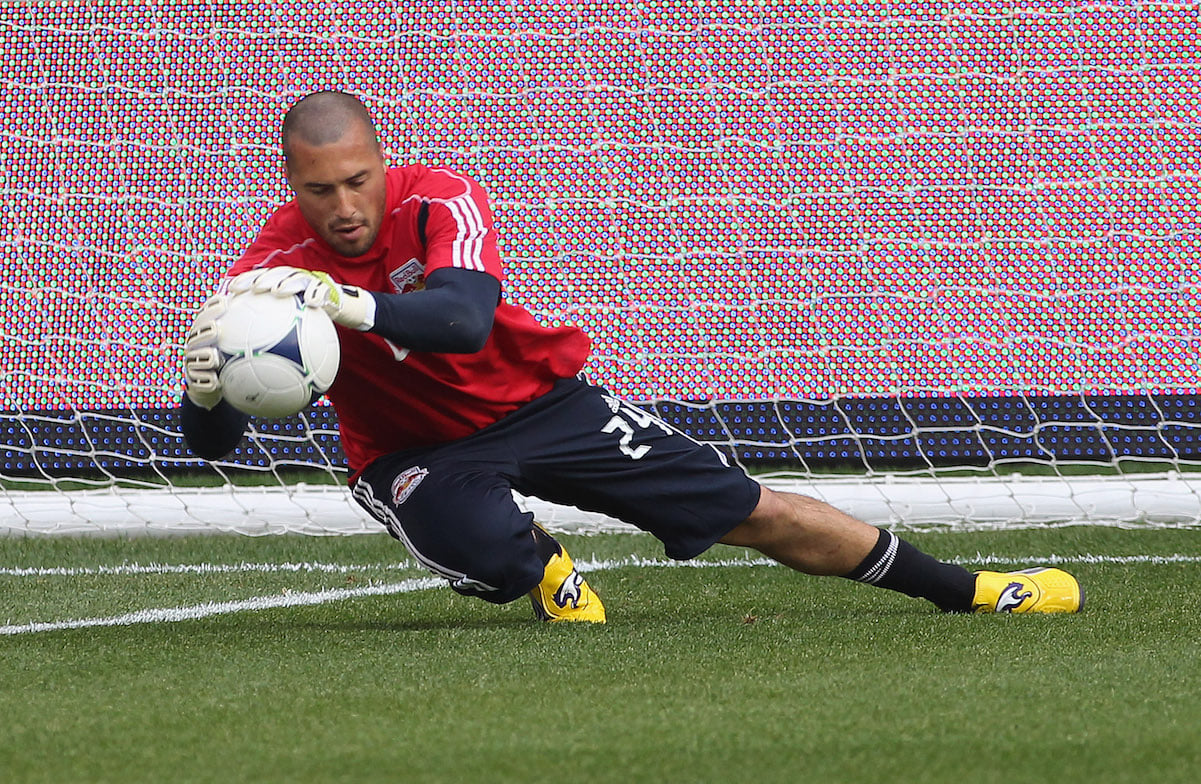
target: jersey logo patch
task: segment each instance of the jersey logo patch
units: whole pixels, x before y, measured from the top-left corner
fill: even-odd
[[[401,294],[419,290],[424,288],[424,266],[417,258],[412,258],[390,273],[389,276],[396,293]]]
[[[391,494],[394,505],[398,506],[404,503],[411,495],[422,481],[429,473],[427,469],[418,466],[414,466],[406,469],[398,475],[391,485]]]

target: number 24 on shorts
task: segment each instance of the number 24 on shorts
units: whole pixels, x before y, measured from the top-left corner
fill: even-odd
[[[619,450],[633,460],[638,460],[645,456],[652,448],[648,443],[633,447],[632,442],[636,427],[643,429],[655,427],[670,435],[674,432],[670,427],[657,418],[630,405],[607,399],[617,413],[606,422],[602,429],[603,434],[620,433]]]

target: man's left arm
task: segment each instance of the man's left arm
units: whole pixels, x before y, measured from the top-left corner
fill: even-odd
[[[231,293],[250,290],[283,296],[302,295],[308,304],[324,309],[336,323],[349,328],[378,334],[411,351],[441,353],[474,353],[482,349],[490,333],[500,295],[500,281],[490,273],[454,267],[437,268],[427,276],[424,289],[402,294],[374,293],[356,286],[339,284],[327,274],[289,267],[274,267],[252,271],[232,280],[229,285]]]
[[[500,282],[489,273],[448,267],[435,270],[427,276],[425,289],[404,294],[364,293],[375,299],[374,323],[369,330],[413,351],[441,353],[474,353],[482,349],[490,334],[500,294]]]

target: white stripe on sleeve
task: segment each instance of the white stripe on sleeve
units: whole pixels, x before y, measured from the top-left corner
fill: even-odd
[[[468,193],[463,195],[443,202],[455,219],[457,226],[457,234],[452,246],[452,266],[481,271],[485,271],[482,255],[483,239],[487,231],[477,206]]]

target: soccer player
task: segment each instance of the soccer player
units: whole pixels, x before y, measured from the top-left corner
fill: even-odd
[[[888,531],[868,525],[818,500],[762,487],[712,449],[578,377],[589,352],[589,339],[576,326],[546,327],[506,298],[489,203],[482,186],[455,171],[418,165],[390,168],[385,163],[372,119],[362,102],[347,93],[323,91],[302,97],[287,113],[280,133],[286,174],[294,198],[274,213],[197,316],[186,340],[182,429],[192,452],[206,459],[219,459],[237,446],[248,419],[222,400],[215,336],[227,293],[248,290],[303,298],[336,321],[341,342],[341,369],[328,395],[337,412],[354,498],[428,569],[446,579],[456,592],[503,604],[528,595],[542,620],[605,622],[605,607],[558,542],[515,504],[512,491],[607,514],[654,534],[672,559],[690,559],[718,542],[751,548],[806,574],[839,576],[921,597],[950,612],[1076,612],[1084,601],[1078,582],[1060,569],[973,573],[926,555]]]

